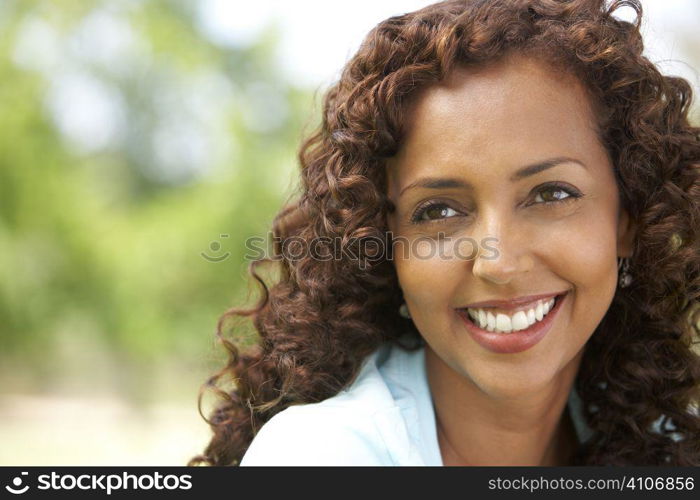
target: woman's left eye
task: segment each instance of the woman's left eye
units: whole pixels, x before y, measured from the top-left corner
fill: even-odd
[[[548,185],[538,190],[534,202],[537,203],[553,203],[572,200],[581,197],[580,193],[571,188],[565,187],[558,185]]]

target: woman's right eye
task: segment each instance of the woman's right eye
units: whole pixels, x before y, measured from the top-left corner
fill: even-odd
[[[440,222],[452,217],[459,215],[459,213],[444,203],[435,202],[431,202],[418,207],[411,219],[412,223],[436,222]]]

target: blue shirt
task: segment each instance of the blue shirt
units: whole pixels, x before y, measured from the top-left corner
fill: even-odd
[[[408,351],[387,343],[365,359],[355,381],[336,395],[318,403],[291,406],[272,417],[258,432],[242,460],[241,466],[273,465],[277,466],[296,465],[348,465],[381,466],[397,465],[406,466],[438,466],[443,465],[437,438],[435,418],[425,367],[424,348]],[[582,418],[581,401],[573,388],[567,401],[579,441],[587,439],[591,432]]]

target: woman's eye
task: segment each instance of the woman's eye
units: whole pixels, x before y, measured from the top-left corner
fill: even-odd
[[[535,197],[534,203],[552,203],[577,198],[580,196],[571,190],[558,186],[546,186],[538,191]]]
[[[423,222],[434,221],[453,217],[459,213],[450,207],[442,203],[434,203],[418,209],[412,218],[412,222]]]

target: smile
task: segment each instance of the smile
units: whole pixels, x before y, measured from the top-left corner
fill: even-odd
[[[518,310],[514,312],[496,308],[466,308],[468,315],[476,325],[483,329],[493,332],[508,333],[527,329],[532,325],[543,320],[555,305],[558,295],[548,299],[540,299],[528,305],[522,306]]]
[[[483,303],[482,307],[471,307],[457,309],[457,313],[462,319],[473,339],[483,347],[493,352],[500,353],[516,353],[526,350],[538,343],[550,329],[568,294],[566,293],[540,298],[508,309],[497,307],[490,307]]]

